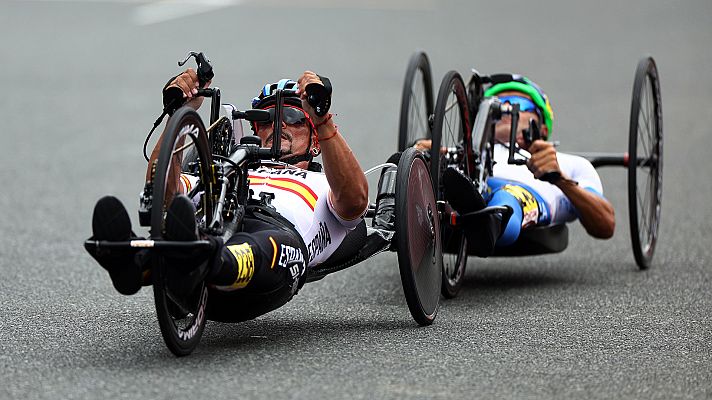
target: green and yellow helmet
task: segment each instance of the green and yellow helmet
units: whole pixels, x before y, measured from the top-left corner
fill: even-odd
[[[497,74],[491,76],[493,85],[485,90],[484,95],[488,97],[493,96],[506,91],[515,91],[523,93],[529,96],[538,108],[543,117],[544,123],[547,127],[549,133],[548,137],[551,137],[554,115],[551,105],[547,96],[539,86],[528,78],[521,75],[513,74]]]

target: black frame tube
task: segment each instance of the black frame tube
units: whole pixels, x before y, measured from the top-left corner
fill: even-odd
[[[276,89],[275,92],[275,111],[273,125],[272,159],[275,161],[281,159],[281,144],[282,122],[282,114],[283,104],[282,89]]]
[[[516,141],[516,137],[518,128],[520,104],[511,104],[510,106],[511,108],[509,112],[511,115],[511,125],[510,134],[508,164],[522,165],[526,164],[526,160],[518,159],[515,158],[515,152],[517,144]]]
[[[220,109],[221,103],[221,94],[219,88],[216,87],[212,89],[211,104],[210,125],[214,124],[219,118]]]

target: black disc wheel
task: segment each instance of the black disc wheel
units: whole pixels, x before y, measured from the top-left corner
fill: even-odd
[[[438,311],[441,285],[442,261],[442,252],[440,238],[440,226],[437,207],[427,166],[422,153],[412,148],[408,148],[403,153],[399,161],[396,180],[396,204],[395,235],[401,279],[407,303],[412,316],[419,325],[431,325]]]
[[[630,225],[632,245],[636,262],[640,269],[646,269],[650,266],[654,253],[660,221],[662,192],[663,140],[662,112],[659,79],[656,65],[652,57],[645,57],[638,62],[633,89],[629,135],[628,166],[628,192]]]
[[[434,112],[434,120],[432,134],[432,146],[430,152],[431,164],[430,168],[433,181],[435,195],[437,200],[445,200],[441,177],[447,168],[456,168],[467,176],[471,176],[474,159],[472,148],[470,123],[468,118],[470,113],[465,86],[460,75],[455,71],[450,71],[445,75],[439,90]],[[467,260],[467,242],[463,230],[454,228],[449,224],[441,224],[442,231],[443,257],[442,294],[447,298],[455,297],[460,289],[464,276]]]
[[[154,190],[151,217],[151,240],[161,240],[164,236],[166,210],[182,185],[189,190],[187,195],[192,199],[199,199],[196,215],[196,220],[202,228],[211,222],[213,209],[213,181],[211,177],[211,156],[205,128],[199,116],[192,108],[184,107],[176,111],[169,120],[163,138],[153,177]],[[202,283],[187,293],[183,292],[179,294],[173,290],[170,279],[177,277],[164,257],[153,257],[152,273],[155,304],[161,333],[168,348],[177,356],[189,355],[199,343],[206,321],[205,314],[208,292],[206,286]]]
[[[430,139],[430,123],[429,119],[433,110],[433,95],[431,70],[427,55],[423,52],[416,52],[410,58],[406,72],[402,95],[398,142],[398,151],[402,151],[408,147],[412,147],[418,139]]]

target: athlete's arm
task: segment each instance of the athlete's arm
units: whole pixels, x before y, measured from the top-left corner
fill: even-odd
[[[203,101],[203,96],[195,96],[199,87],[199,83],[196,71],[190,67],[188,69],[173,79],[167,87],[178,87],[183,93],[183,97],[186,101],[186,104],[196,110],[200,107]],[[178,192],[179,184],[179,173],[180,169],[179,160],[174,157],[169,173],[167,181],[167,199],[172,198],[174,193]],[[159,155],[161,144],[163,140],[163,133],[162,133],[150,155],[146,173],[146,181],[151,180],[152,167]],[[207,82],[205,87],[209,86],[211,82]]]
[[[548,172],[559,172],[563,178],[554,183],[569,199],[579,213],[579,219],[589,235],[598,238],[607,239],[613,236],[615,225],[615,214],[612,205],[604,198],[580,186],[561,171],[557,160],[556,151],[552,143],[541,140],[535,140],[528,149],[531,155],[527,165],[536,178],[540,178],[544,174]]]
[[[304,110],[306,110],[316,125],[320,125],[317,130],[326,177],[331,189],[329,194],[332,205],[339,216],[344,219],[351,220],[362,216],[368,205],[368,185],[364,174],[352,151],[338,130],[333,121],[326,116],[318,117],[313,109],[306,100],[305,87],[311,83],[322,83],[317,75],[310,71],[306,71],[298,80],[300,93]]]

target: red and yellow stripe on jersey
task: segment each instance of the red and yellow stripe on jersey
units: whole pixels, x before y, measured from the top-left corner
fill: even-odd
[[[263,185],[283,190],[295,194],[307,204],[312,211],[314,210],[318,197],[311,188],[304,183],[294,179],[283,177],[269,177],[254,175],[249,175],[250,185]]]

